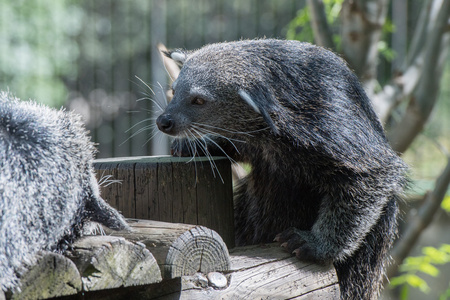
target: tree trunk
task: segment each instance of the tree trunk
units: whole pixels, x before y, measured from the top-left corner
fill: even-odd
[[[450,15],[450,1],[440,0],[436,0],[433,4],[433,8],[431,13],[436,13],[435,26],[430,30],[424,43],[426,46],[424,50],[423,55],[419,55],[417,59],[423,59],[421,76],[410,100],[407,108],[401,120],[391,131],[388,136],[390,142],[394,150],[400,152],[404,152],[411,144],[415,138],[422,130],[426,123],[437,100],[440,88],[440,82],[446,57],[448,52],[450,37],[448,22]]]
[[[362,82],[366,89],[370,97],[373,93],[377,77],[378,50],[378,46],[381,36],[382,28],[385,22],[389,1],[387,0],[345,0],[342,6],[341,17],[342,24],[341,31],[343,55]]]

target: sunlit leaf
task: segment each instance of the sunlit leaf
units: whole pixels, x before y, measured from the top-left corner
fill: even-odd
[[[431,264],[422,264],[421,266],[420,264],[419,271],[420,271],[424,273],[434,277],[438,276],[439,272],[439,271],[436,267]]]
[[[392,287],[396,287],[405,284],[407,281],[407,276],[405,275],[401,275],[390,279],[390,286]]]
[[[450,261],[450,256],[446,253],[445,252],[440,250],[433,247],[424,247],[422,250],[422,251],[426,256],[430,258],[431,262],[435,263],[436,264],[442,264],[446,263]]]
[[[427,293],[431,290],[430,289],[427,283],[421,278],[416,275],[412,274],[410,274],[406,276],[406,280],[409,285],[420,290],[425,293]]]
[[[446,195],[441,203],[441,207],[446,211],[450,213],[450,195]]]

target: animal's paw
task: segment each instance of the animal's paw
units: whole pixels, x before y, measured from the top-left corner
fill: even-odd
[[[319,248],[315,242],[313,234],[309,231],[304,231],[291,227],[276,236],[274,240],[281,243],[281,247],[294,254],[298,258],[303,261],[305,261],[323,264],[328,263],[328,259],[325,259],[321,253]]]

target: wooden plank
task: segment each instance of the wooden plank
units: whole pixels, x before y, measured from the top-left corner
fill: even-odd
[[[135,167],[136,207],[136,219],[155,219],[155,216],[159,216],[158,205],[156,198],[156,194],[158,189],[157,184],[157,168],[156,164],[152,163],[136,163]]]
[[[215,180],[213,189],[215,195],[211,196],[216,198],[214,201],[217,207],[216,211],[220,213],[216,214],[217,226],[216,231],[221,233],[222,238],[225,240],[229,248],[233,248],[235,239],[234,228],[234,209],[233,198],[232,175],[231,169],[229,166],[229,162],[225,160],[221,160],[216,162],[222,176],[223,183]]]
[[[337,284],[333,284],[333,285],[315,290],[309,293],[306,293],[300,296],[292,298],[293,299],[301,300],[322,299],[340,299],[340,292],[339,285]]]
[[[171,164],[172,176],[172,213],[171,222],[182,223],[184,222],[183,213],[184,209],[183,204],[183,197],[184,199],[183,190],[183,181],[182,174],[180,171],[179,163],[175,162]]]
[[[197,198],[196,187],[195,168],[195,164],[184,162],[173,162],[172,164],[175,188],[174,189],[174,195],[175,199],[179,198],[182,201],[174,203],[174,207],[181,212],[174,212],[174,217],[173,222],[177,222],[189,224],[198,224],[197,215]]]
[[[216,179],[220,181],[217,174],[217,170],[214,170],[215,173],[213,174],[209,161],[202,161],[199,163],[197,163],[197,172],[196,176],[198,180],[197,181],[196,189],[197,189],[197,220],[198,224],[206,226],[214,230],[218,230],[217,215],[218,214],[216,202],[211,198],[214,196],[219,196],[214,194],[214,182]]]
[[[115,170],[117,178],[121,180],[121,184],[117,185],[118,191],[118,210],[121,211],[124,217],[131,218],[136,218],[136,211],[135,185],[134,162],[121,162],[117,164],[117,169]]]
[[[158,185],[158,196],[159,218],[156,220],[167,222],[172,222],[173,202],[174,195],[173,194],[173,176],[172,163],[159,162],[157,167]]]
[[[197,204],[198,224],[206,226],[220,233],[225,242],[230,248],[234,247],[234,226],[232,193],[231,170],[228,160],[218,160],[213,162],[203,161],[197,165],[197,175],[198,179],[197,188]]]

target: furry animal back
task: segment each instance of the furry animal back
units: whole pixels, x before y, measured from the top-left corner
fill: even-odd
[[[5,92],[0,92],[0,290],[14,289],[18,287],[18,276],[22,272],[24,265],[32,263],[34,254],[40,250],[60,249],[80,235],[85,223],[90,220],[99,222],[113,229],[129,228],[122,216],[101,198],[92,165],[95,149],[78,115],[60,110],[56,110],[31,102],[23,102],[15,99]]]
[[[182,65],[180,75],[173,84],[174,97],[157,121],[160,130],[179,139],[174,144],[175,153],[202,153],[206,155],[223,154],[235,160],[251,163],[252,168],[248,176],[240,183],[235,192],[235,221],[238,245],[272,242],[274,238],[301,260],[324,264],[331,263],[335,265],[340,283],[342,299],[375,299],[381,288],[385,268],[388,261],[388,251],[395,239],[397,228],[398,201],[407,182],[406,175],[407,167],[388,144],[381,125],[360,83],[343,60],[328,50],[310,44],[293,41],[262,39],[208,45],[196,51],[176,50],[166,54]]]

